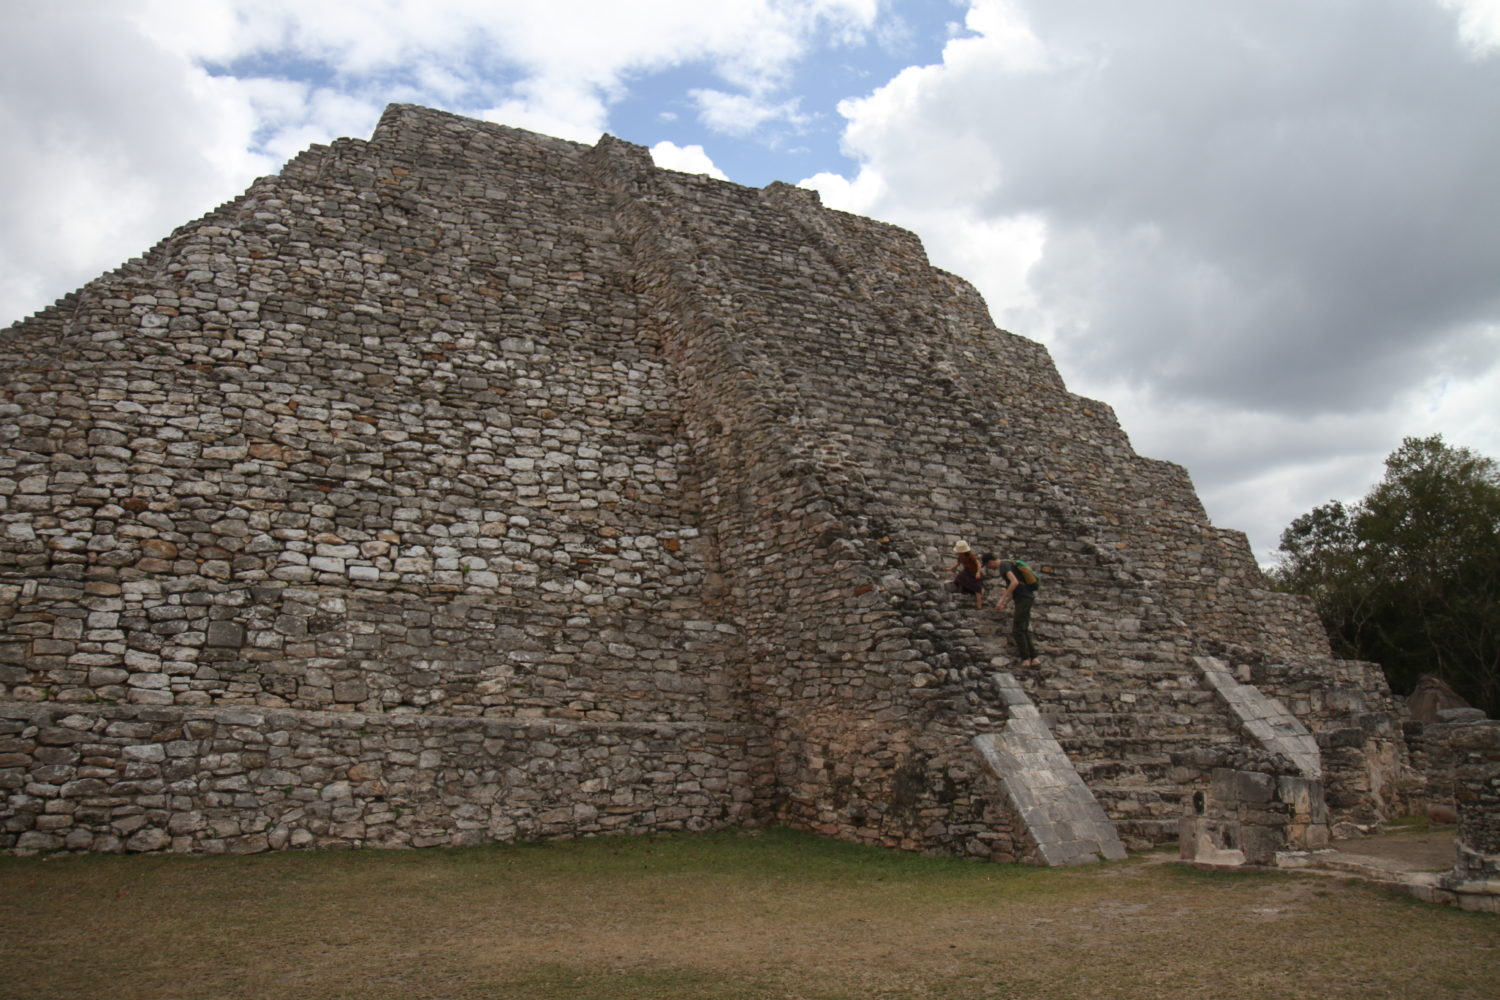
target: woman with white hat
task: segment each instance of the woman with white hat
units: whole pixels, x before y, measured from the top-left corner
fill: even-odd
[[[982,573],[978,558],[965,540],[960,539],[954,544],[955,563],[947,569],[955,572],[954,585],[959,592],[973,595],[976,609],[982,608],[983,594]]]

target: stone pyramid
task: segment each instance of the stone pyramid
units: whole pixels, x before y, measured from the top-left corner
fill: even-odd
[[[591,147],[411,106],[390,106],[371,138],[317,146],[148,251],[0,335],[0,848],[236,852],[313,845],[432,845],[779,822],[850,840],[991,859],[1070,863],[1172,841],[1215,764],[1246,754],[1314,784],[1336,833],[1369,826],[1394,809],[1405,755],[1385,681],[1371,665],[1336,660],[1308,605],[1268,590],[1242,534],[1212,527],[1181,467],[1136,456],[1108,406],[1068,393],[1042,345],[997,329],[971,285],[931,266],[911,232],[821,207],[814,193],[777,183],[760,190],[654,168],[646,149],[607,136]],[[943,572],[954,538],[1028,560],[1043,577],[1035,621],[1044,666],[1013,667],[1006,616],[959,602]]]

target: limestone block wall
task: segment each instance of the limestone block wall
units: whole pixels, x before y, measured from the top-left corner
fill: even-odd
[[[1403,725],[1403,736],[1419,783],[1414,786],[1411,797],[1412,811],[1426,813],[1435,808],[1444,813],[1457,814],[1457,792],[1466,779],[1466,760],[1463,753],[1458,751],[1454,738],[1482,720],[1425,722],[1409,719]]]
[[[182,231],[149,261],[86,288],[53,339],[40,334],[62,309],[17,328],[5,340],[11,359],[2,493],[7,497],[0,602],[14,623],[0,652],[11,697],[158,704],[242,703],[383,711],[430,707],[460,714],[536,712],[598,718],[692,717],[729,709],[727,673],[682,668],[734,639],[701,604],[708,563],[687,497],[692,491],[665,362],[635,328],[637,309],[595,190],[559,169],[558,143],[538,137],[462,129],[464,142],[447,143],[390,129],[375,144],[345,143],[295,162],[284,177],[263,179],[226,214]]]
[[[756,814],[756,763],[744,750],[754,736],[747,728],[697,723],[617,723],[294,712],[275,709],[198,709],[38,704],[0,706],[0,783],[8,802],[0,827],[10,844],[22,850],[185,851],[244,853],[269,849],[328,846],[416,847],[649,830],[696,830],[745,822]]]
[[[21,705],[76,704],[78,712],[280,709],[318,742],[329,710],[370,719],[427,718],[482,733],[481,719],[691,724],[741,719],[735,628],[713,607],[713,554],[702,530],[674,382],[657,344],[637,326],[640,311],[603,196],[577,166],[585,147],[436,114],[393,110],[371,142],[344,141],[306,152],[276,176],[0,338],[0,699]],[[7,845],[28,833],[58,836],[55,817],[33,828],[28,794],[79,763],[7,757]],[[626,829],[654,829],[666,815],[638,809]],[[564,748],[578,769],[593,748],[575,741]],[[64,801],[78,788],[63,779],[53,790]],[[555,807],[574,794],[550,784]]]
[[[1180,825],[1179,852],[1182,859],[1211,866],[1276,865],[1278,852],[1326,849],[1330,838],[1329,816],[1320,780],[1302,775],[1288,759],[1271,756],[1210,753],[1194,759],[1186,753],[1177,760],[1182,767],[1208,767],[1211,776],[1207,790],[1195,796]]]
[[[1403,714],[1377,664],[1321,657],[1285,662],[1239,649],[1241,671],[1257,687],[1286,705],[1316,736],[1322,761],[1324,785],[1337,837],[1347,837],[1375,831],[1384,819],[1409,813],[1420,807],[1423,762],[1414,757],[1403,732]]]
[[[1444,878],[1443,887],[1454,893],[1459,905],[1466,909],[1500,913],[1500,725],[1491,720],[1456,726],[1447,737],[1447,753],[1455,763],[1453,788],[1458,814],[1455,867]]]

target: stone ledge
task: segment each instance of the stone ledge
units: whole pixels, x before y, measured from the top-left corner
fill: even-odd
[[[662,735],[701,730],[717,730],[738,735],[763,734],[766,727],[751,723],[620,721],[605,721],[541,718],[508,718],[392,713],[333,712],[276,707],[244,706],[166,706],[102,705],[90,703],[24,702],[0,704],[0,718],[32,721],[42,716],[94,718],[164,722],[176,720],[221,722],[232,725],[257,726],[266,723],[283,724],[297,719],[319,727],[354,729],[373,725],[402,726],[413,728],[467,728],[486,727],[556,733],[575,732],[614,732]]]

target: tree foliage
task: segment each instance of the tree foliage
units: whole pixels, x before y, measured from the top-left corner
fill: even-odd
[[[1493,716],[1500,715],[1500,470],[1493,459],[1444,444],[1441,437],[1407,438],[1386,460],[1385,478],[1357,505],[1329,502],[1295,519],[1281,536],[1282,562],[1272,574],[1278,588],[1312,597],[1337,649],[1343,655],[1381,663],[1394,690],[1407,694],[1424,673],[1437,674],[1465,699]]]

